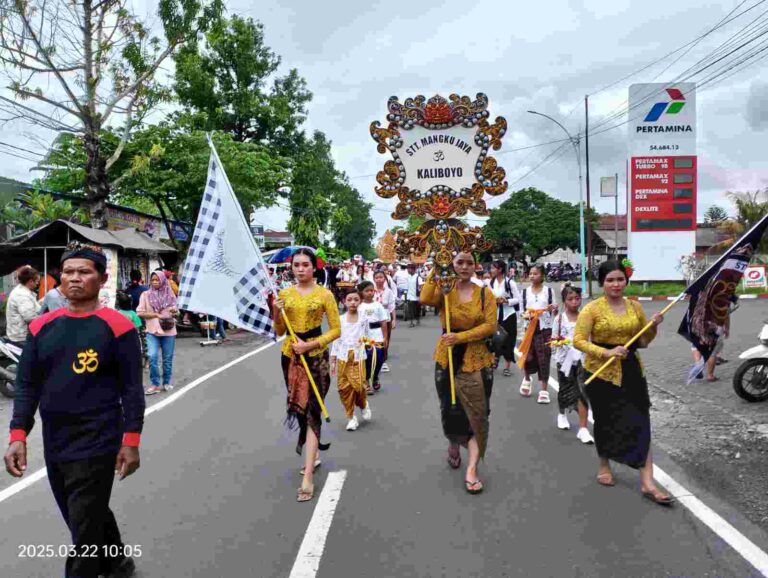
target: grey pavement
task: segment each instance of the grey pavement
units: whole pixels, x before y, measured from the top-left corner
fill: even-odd
[[[617,467],[618,486],[609,489],[595,484],[595,449],[578,443],[574,430],[565,433],[555,428],[556,404],[541,406],[518,395],[519,373],[505,379],[498,372],[493,394],[489,450],[480,472],[487,490],[478,497],[464,493],[462,471],[448,470],[432,376],[431,351],[439,333],[436,317],[427,316],[419,329],[399,327],[393,336],[392,373],[382,375],[383,391],[370,399],[375,419],[355,432],[346,432],[340,403],[333,387],[327,399],[333,422],[324,426],[324,439],[333,443],[316,478],[316,495],[321,491],[327,472],[345,468],[348,472],[319,569],[318,577],[495,576],[757,576],[752,568],[682,507],[666,510],[640,498],[636,471]],[[142,467],[132,478],[116,483],[112,503],[127,544],[142,545],[139,577],[275,577],[289,574],[316,502],[297,504],[295,498],[300,462],[294,451],[296,433],[283,429],[285,398],[276,345],[219,374],[147,419],[142,445]],[[20,544],[67,544],[68,537],[45,480],[0,503],[4,528],[0,536],[0,577],[60,576],[61,559],[20,559]],[[222,363],[211,356],[225,355],[224,348],[204,351],[209,371]]]

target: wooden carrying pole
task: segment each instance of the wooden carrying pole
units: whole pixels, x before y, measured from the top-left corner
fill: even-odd
[[[451,403],[452,407],[456,405],[455,385],[454,369],[452,352],[454,347],[450,346],[448,348],[448,357],[450,380]],[[448,295],[444,293],[444,299],[446,318],[446,332],[447,334],[451,333],[450,313]]]
[[[585,385],[590,384],[597,376],[614,362],[618,357],[611,357],[585,381]],[[646,331],[652,327],[654,322],[650,321],[635,335],[623,346],[627,349],[640,338]],[[671,309],[676,304],[685,297],[686,293],[682,293],[659,312],[659,315],[663,315]]]
[[[318,389],[306,360],[304,354],[300,354],[300,359],[308,377],[310,383],[320,407],[326,422],[330,422],[330,418],[326,407]],[[284,310],[281,310],[282,317],[285,323],[291,338],[294,343],[298,343],[298,339]]]

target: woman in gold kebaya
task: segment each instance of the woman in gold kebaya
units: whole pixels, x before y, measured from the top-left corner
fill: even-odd
[[[478,476],[477,468],[479,460],[484,456],[487,444],[489,403],[493,382],[493,372],[494,356],[485,345],[485,339],[493,335],[496,329],[497,313],[495,297],[488,288],[476,285],[472,280],[475,268],[475,257],[469,252],[459,252],[454,259],[453,266],[459,278],[447,297],[450,320],[450,332],[446,332],[445,296],[431,273],[421,291],[420,300],[422,305],[441,308],[441,321],[444,332],[435,349],[435,384],[440,404],[443,431],[449,442],[447,461],[451,468],[458,469],[461,464],[460,445],[468,448],[468,461],[465,477],[465,488],[468,493],[477,494],[483,490],[483,485]],[[452,353],[455,377],[456,404],[452,406],[449,366],[449,357]]]
[[[295,343],[290,338],[285,340],[282,349],[281,363],[288,392],[287,420],[291,427],[296,426],[299,430],[299,438],[296,450],[301,456],[303,445],[307,445],[302,484],[298,491],[297,500],[301,502],[311,500],[314,494],[313,473],[318,460],[318,450],[327,450],[330,444],[320,444],[322,418],[320,405],[312,389],[305,369],[298,356],[303,353],[319,391],[324,400],[330,386],[330,371],[328,345],[340,336],[340,322],[338,310],[333,294],[327,289],[316,284],[314,275],[317,268],[317,258],[310,249],[302,248],[292,255],[291,270],[297,282],[295,286],[281,290],[274,304],[274,326],[278,335],[283,335],[288,331],[281,314],[284,310],[298,339]],[[328,331],[322,333],[322,322],[326,317],[329,327]]]

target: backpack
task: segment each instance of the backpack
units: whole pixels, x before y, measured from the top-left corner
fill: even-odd
[[[504,345],[509,336],[505,328],[499,323],[497,324],[496,330],[493,336],[486,338],[484,342],[489,351],[498,357],[502,354]],[[481,287],[481,308],[484,312],[485,306],[485,299],[486,287]]]

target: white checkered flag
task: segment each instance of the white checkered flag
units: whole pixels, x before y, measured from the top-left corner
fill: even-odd
[[[266,297],[273,289],[267,268],[210,137],[211,153],[207,181],[199,214],[183,271],[178,303],[179,308],[215,316],[241,328],[275,339],[275,334]]]

